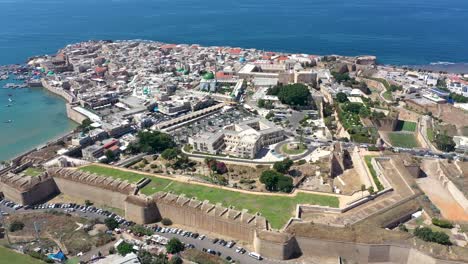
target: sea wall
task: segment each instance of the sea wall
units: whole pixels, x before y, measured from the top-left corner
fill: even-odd
[[[66,106],[67,117],[75,122],[79,124],[83,124],[81,123],[88,118],[84,115],[80,113],[74,109],[73,110],[73,105],[69,103],[67,103]]]
[[[51,84],[50,80],[45,79],[41,79],[42,86],[50,92],[55,94],[61,97],[69,103],[72,103],[75,99],[76,98],[72,95],[66,92],[62,87],[58,87]]]

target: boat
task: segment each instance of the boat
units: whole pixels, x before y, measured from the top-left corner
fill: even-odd
[[[10,120],[6,120],[8,121],[4,121],[4,123],[12,123],[14,121]]]
[[[11,107],[13,105],[11,104],[7,104],[6,107]]]
[[[14,101],[10,98],[8,98],[8,101],[10,102]]]

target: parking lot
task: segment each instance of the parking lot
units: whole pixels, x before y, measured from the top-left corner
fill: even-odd
[[[193,230],[191,231],[178,228],[165,227],[154,225],[145,225],[155,231],[155,235],[165,237],[169,239],[174,237],[177,238],[185,244],[187,248],[194,248],[215,255],[217,255],[224,259],[228,259],[242,263],[255,263],[259,261],[249,255],[250,252],[237,246],[235,241],[227,241],[216,238],[210,238]],[[42,212],[50,210],[58,211],[77,215],[84,218],[93,219],[98,219],[102,221],[109,217],[116,219],[121,225],[121,229],[125,230],[136,223],[128,221],[123,217],[111,212],[93,206],[89,206],[74,204],[43,204],[32,206],[22,206],[10,201],[4,199],[0,201],[0,223],[3,217],[13,214],[34,211]],[[260,263],[286,263],[283,261],[268,259],[263,258]]]
[[[230,109],[213,114],[202,119],[196,121],[187,125],[171,131],[169,132],[173,137],[177,144],[183,145],[188,143],[188,138],[200,133],[207,132],[216,132],[222,129],[224,126],[237,123],[247,119],[252,118],[252,115],[246,111],[239,110],[235,108],[230,108]]]

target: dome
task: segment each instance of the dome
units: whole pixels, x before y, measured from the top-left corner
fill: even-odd
[[[211,72],[209,72],[203,75],[203,79],[208,80],[214,79],[214,74]]]

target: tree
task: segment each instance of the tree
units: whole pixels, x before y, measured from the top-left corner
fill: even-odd
[[[82,121],[82,122],[78,127],[79,130],[84,133],[89,132],[87,131],[91,130],[91,125],[93,122],[88,118],[87,118]]]
[[[89,200],[85,200],[85,205],[87,206],[91,206],[94,204]]]
[[[107,159],[107,161],[112,162],[110,161],[114,161],[117,157],[111,150],[107,150],[105,153],[105,155]]]
[[[171,136],[165,133],[158,131],[140,131],[137,135],[137,140],[131,143],[128,148],[131,153],[136,153],[140,152],[145,153],[151,153],[151,154],[164,151],[165,149],[177,147]]]
[[[279,95],[277,95],[280,101],[284,104],[295,106],[305,106],[309,105],[311,97],[311,95],[309,89],[306,85],[302,84],[289,84],[291,85],[281,86],[278,94]]]
[[[293,183],[292,178],[285,176],[282,174],[276,171],[271,170],[267,170],[262,173],[262,174],[260,178],[260,182],[264,184],[267,190],[272,191],[290,192],[293,188]]]
[[[334,72],[335,71],[331,72],[332,75],[338,83],[346,82],[351,80],[351,78],[350,78],[348,73],[344,73]]]
[[[264,117],[269,120],[274,117],[274,113],[271,111]]]
[[[174,254],[179,252],[183,250],[184,248],[184,246],[180,240],[176,238],[171,238],[169,242],[167,243],[166,248],[167,252],[171,254]]]
[[[261,108],[264,108],[265,106],[265,100],[263,99],[259,99],[257,102],[257,106]]]
[[[119,227],[119,223],[113,218],[109,217],[104,220],[104,222],[106,226],[109,230],[113,230]]]
[[[340,92],[336,94],[336,98],[337,102],[342,103],[349,101],[347,95],[345,94],[346,93]]]
[[[293,187],[293,182],[292,178],[282,175],[278,178],[277,189],[282,192],[288,193],[291,192],[294,186]]]
[[[274,163],[273,168],[278,172],[283,173],[287,173],[292,165],[293,165],[293,161],[291,159],[287,158],[286,159]]]
[[[128,254],[133,252],[133,245],[124,241],[117,246],[117,251],[120,255],[124,256]]]
[[[172,264],[181,264],[183,263],[182,259],[178,256],[173,256],[169,263]]]
[[[219,174],[223,174],[227,172],[228,170],[225,163],[223,162],[217,162],[216,165],[216,172]]]
[[[144,250],[140,250],[138,253],[138,257],[140,261],[141,264],[152,264],[153,262],[153,256],[148,251]]]
[[[441,134],[440,133],[436,135],[434,141],[438,149],[445,152],[451,152],[455,150],[455,145],[456,147],[455,141],[454,143],[453,138],[447,135],[445,134],[447,133]]]
[[[167,148],[169,149],[165,149],[161,154],[161,157],[165,159],[166,160],[173,160],[177,158],[180,153],[180,150],[176,148]]]
[[[278,182],[279,175],[283,176],[281,174],[275,171],[269,170],[267,170],[261,173],[260,182],[264,184],[265,184],[266,189],[272,191],[276,191],[276,187]]]
[[[372,196],[375,192],[374,188],[375,187],[371,186],[367,189],[368,191]]]

